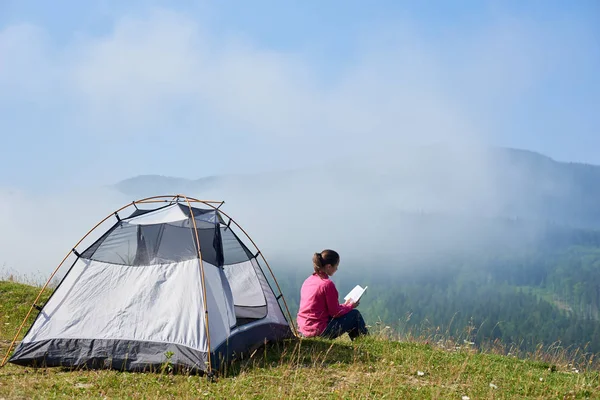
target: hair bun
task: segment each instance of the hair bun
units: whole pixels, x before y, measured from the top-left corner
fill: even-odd
[[[312,261],[313,261],[313,266],[316,273],[322,273],[323,269],[326,265],[337,266],[339,263],[340,258],[338,253],[335,250],[326,249],[321,252],[314,253]]]

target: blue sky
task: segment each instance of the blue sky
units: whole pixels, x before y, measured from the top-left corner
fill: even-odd
[[[380,150],[431,142],[471,142],[531,149],[561,160],[600,164],[600,30],[600,4],[596,1],[502,1],[418,2],[384,1],[370,3],[355,1],[236,2],[168,1],[53,1],[0,0],[0,188],[28,191],[109,184],[140,174],[156,174],[194,178],[217,174],[271,170],[296,167],[333,159],[332,154],[354,154],[366,158]]]

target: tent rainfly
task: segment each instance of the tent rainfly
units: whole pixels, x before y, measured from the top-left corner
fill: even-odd
[[[254,349],[268,341],[277,341],[294,336],[295,328],[278,284],[266,260],[252,240],[240,226],[220,209],[223,202],[203,201],[179,195],[153,197],[133,202],[109,215],[79,241],[72,251],[75,261],[44,306],[31,305],[30,314],[35,307],[40,311],[36,319],[8,361],[19,365],[37,367],[65,366],[70,367],[109,368],[127,371],[156,371],[167,362],[179,371],[214,373],[238,356]],[[98,225],[114,216],[117,222],[81,253],[76,248]],[[277,297],[261,266],[264,261],[279,293]],[[233,230],[243,233],[256,249],[253,253]],[[122,219],[119,213],[131,206],[136,209],[128,216]],[[3,366],[25,322],[26,318],[3,360]],[[49,282],[68,257],[71,251],[50,277]]]

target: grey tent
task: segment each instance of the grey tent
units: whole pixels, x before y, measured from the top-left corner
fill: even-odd
[[[75,260],[52,295],[40,311],[35,321],[8,361],[16,364],[37,367],[55,366],[109,368],[131,371],[156,370],[167,361],[178,370],[212,373],[237,356],[253,349],[268,341],[277,341],[294,336],[290,315],[278,285],[269,266],[269,281],[261,267],[266,261],[258,249],[251,251],[239,237],[242,233],[254,244],[239,225],[220,210],[221,203],[196,200],[181,195],[143,199],[132,203],[133,212],[123,218],[125,207],[114,213],[115,223],[84,251],[72,250]],[[273,281],[278,291],[277,297],[273,290]]]

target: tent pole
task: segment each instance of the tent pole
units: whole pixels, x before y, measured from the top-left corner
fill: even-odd
[[[205,281],[204,269],[199,238],[194,213],[188,198],[184,195],[182,196],[185,200],[189,208],[191,221],[192,221],[198,252],[199,261],[201,276],[201,281],[203,298],[205,313],[205,319],[206,333],[208,349],[208,373],[210,377],[212,374],[211,351],[208,312]]]
[[[298,338],[298,334],[290,312],[287,303],[276,278],[274,275],[272,270],[262,252],[253,240],[245,230],[232,218],[227,214],[211,204],[198,199],[190,198],[195,201],[201,202],[213,208],[224,215],[232,221],[244,234],[251,242],[254,246],[259,252],[269,271],[276,285],[280,295],[283,300],[284,305],[289,318],[289,324],[292,326],[294,335]]]
[[[117,213],[132,205],[133,203],[124,206],[114,212],[110,214],[99,222],[80,239],[72,248],[66,255],[50,276],[49,278],[38,294],[25,317],[8,349],[6,354],[0,365],[0,368],[5,365],[12,349],[18,338],[18,337],[41,296],[55,275],[76,247],[93,231],[100,225],[108,219],[113,216]]]
[[[178,198],[182,198],[186,196],[179,194],[181,195],[172,195],[154,196],[135,201],[136,204],[143,203],[155,203],[157,202],[162,203],[166,203],[171,202]],[[200,200],[192,198],[188,198],[188,202],[199,202],[207,204],[219,204],[224,203],[223,201],[211,200]],[[165,198],[171,198],[169,200]]]

